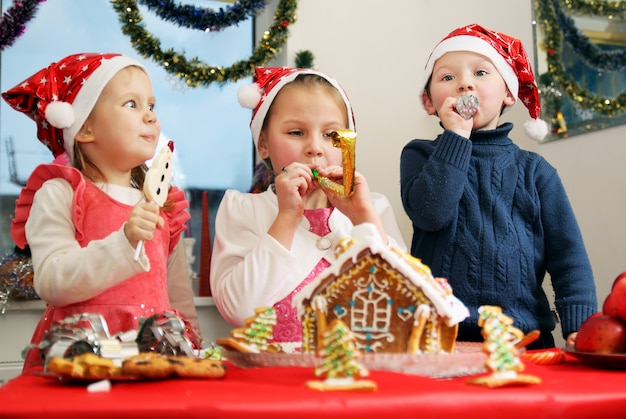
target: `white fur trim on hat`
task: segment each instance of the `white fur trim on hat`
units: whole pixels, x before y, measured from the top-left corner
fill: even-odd
[[[270,107],[279,91],[287,84],[294,80],[301,74],[314,74],[323,78],[339,91],[346,107],[348,122],[348,129],[355,130],[355,126],[352,108],[347,96],[337,81],[333,78],[323,73],[309,69],[300,69],[286,75],[263,96],[257,110],[253,116],[250,126],[251,131],[255,145],[258,145],[258,140],[265,118]]]
[[[109,59],[104,60],[102,64],[95,70],[91,74],[85,81],[75,97],[71,106],[74,114],[74,120],[71,126],[63,127],[64,148],[69,155],[73,156],[74,139],[94,107],[102,91],[107,84],[121,69],[131,66],[136,66],[141,68],[148,74],[144,66],[139,62],[127,56],[116,56]],[[52,102],[47,106],[49,107],[56,102]],[[46,119],[48,114],[48,109],[46,111]]]
[[[420,95],[424,92],[427,84],[431,76],[435,62],[445,54],[449,52],[462,51],[467,51],[480,54],[490,59],[504,80],[513,98],[517,101],[519,86],[519,80],[514,70],[504,58],[487,42],[475,36],[467,35],[461,35],[445,39],[436,46],[429,58],[425,68],[419,89]],[[515,102],[511,105],[506,107],[504,111],[508,111]]]

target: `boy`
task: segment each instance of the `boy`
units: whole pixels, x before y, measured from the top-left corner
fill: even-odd
[[[434,140],[413,140],[404,147],[401,157],[401,190],[403,205],[415,228],[410,252],[430,266],[435,275],[448,278],[454,292],[470,309],[470,317],[460,324],[458,341],[483,341],[478,323],[478,306],[494,304],[515,320],[515,326],[525,332],[540,330],[540,338],[528,348],[546,348],[554,346],[555,319],[541,284],[547,271],[550,275],[563,334],[568,346],[573,346],[575,333],[585,319],[597,310],[596,292],[591,268],[580,230],[564,188],[555,169],[538,154],[519,149],[508,136],[513,126],[510,122],[498,126],[501,113],[512,107],[519,97],[533,119],[525,124],[525,132],[534,139],[541,139],[548,132],[545,123],[539,119],[540,105],[537,88],[527,55],[520,41],[507,35],[473,24],[455,30],[437,45],[428,60],[421,86],[422,103],[428,114],[438,116],[445,131]]]

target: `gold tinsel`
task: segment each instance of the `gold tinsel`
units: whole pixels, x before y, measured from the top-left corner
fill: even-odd
[[[188,58],[172,49],[162,50],[160,40],[147,31],[142,21],[142,17],[138,9],[136,0],[110,0],[118,15],[124,33],[130,37],[133,48],[145,58],[149,58],[161,66],[169,73],[182,80],[190,87],[207,86],[213,82],[224,83],[230,81],[236,81],[253,73],[255,67],[264,65],[278,54],[288,37],[288,26],[296,22],[295,12],[297,7],[297,0],[281,0],[278,5],[274,17],[274,23],[265,33],[262,40],[258,43],[248,60],[234,62],[231,66],[227,67],[212,66],[201,62],[197,57]]]
[[[567,73],[563,67],[561,58],[563,34],[558,24],[552,0],[535,0],[537,15],[537,21],[544,33],[544,46],[548,67],[548,72],[554,81],[560,88],[564,92],[583,109],[589,109],[599,114],[610,117],[624,113],[626,109],[626,92],[622,92],[615,97],[604,97],[596,94],[582,87]],[[596,1],[584,2],[588,14],[603,15],[608,7],[616,2]],[[568,7],[580,6],[581,1],[566,0],[562,2],[569,5]]]

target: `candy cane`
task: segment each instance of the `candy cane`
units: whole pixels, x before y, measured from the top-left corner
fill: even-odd
[[[320,175],[314,168],[313,174],[319,185],[323,188],[331,191],[339,196],[350,196],[354,191],[355,159],[355,151],[356,133],[350,129],[331,131],[332,145],[335,147],[341,148],[342,156],[343,180],[343,185],[339,185],[328,178]]]
[[[172,164],[174,145],[173,141],[169,141],[166,147],[162,148],[157,156],[153,160],[151,167],[146,173],[143,188],[143,193],[147,202],[155,202],[159,207],[163,207],[167,197],[169,189],[169,185],[172,174]],[[138,260],[144,240],[140,240],[137,245],[134,256],[134,261]]]

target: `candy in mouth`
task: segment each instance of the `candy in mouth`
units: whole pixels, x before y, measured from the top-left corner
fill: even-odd
[[[479,101],[475,96],[471,95],[464,95],[457,98],[456,110],[464,119],[468,120],[472,118],[479,108]]]

